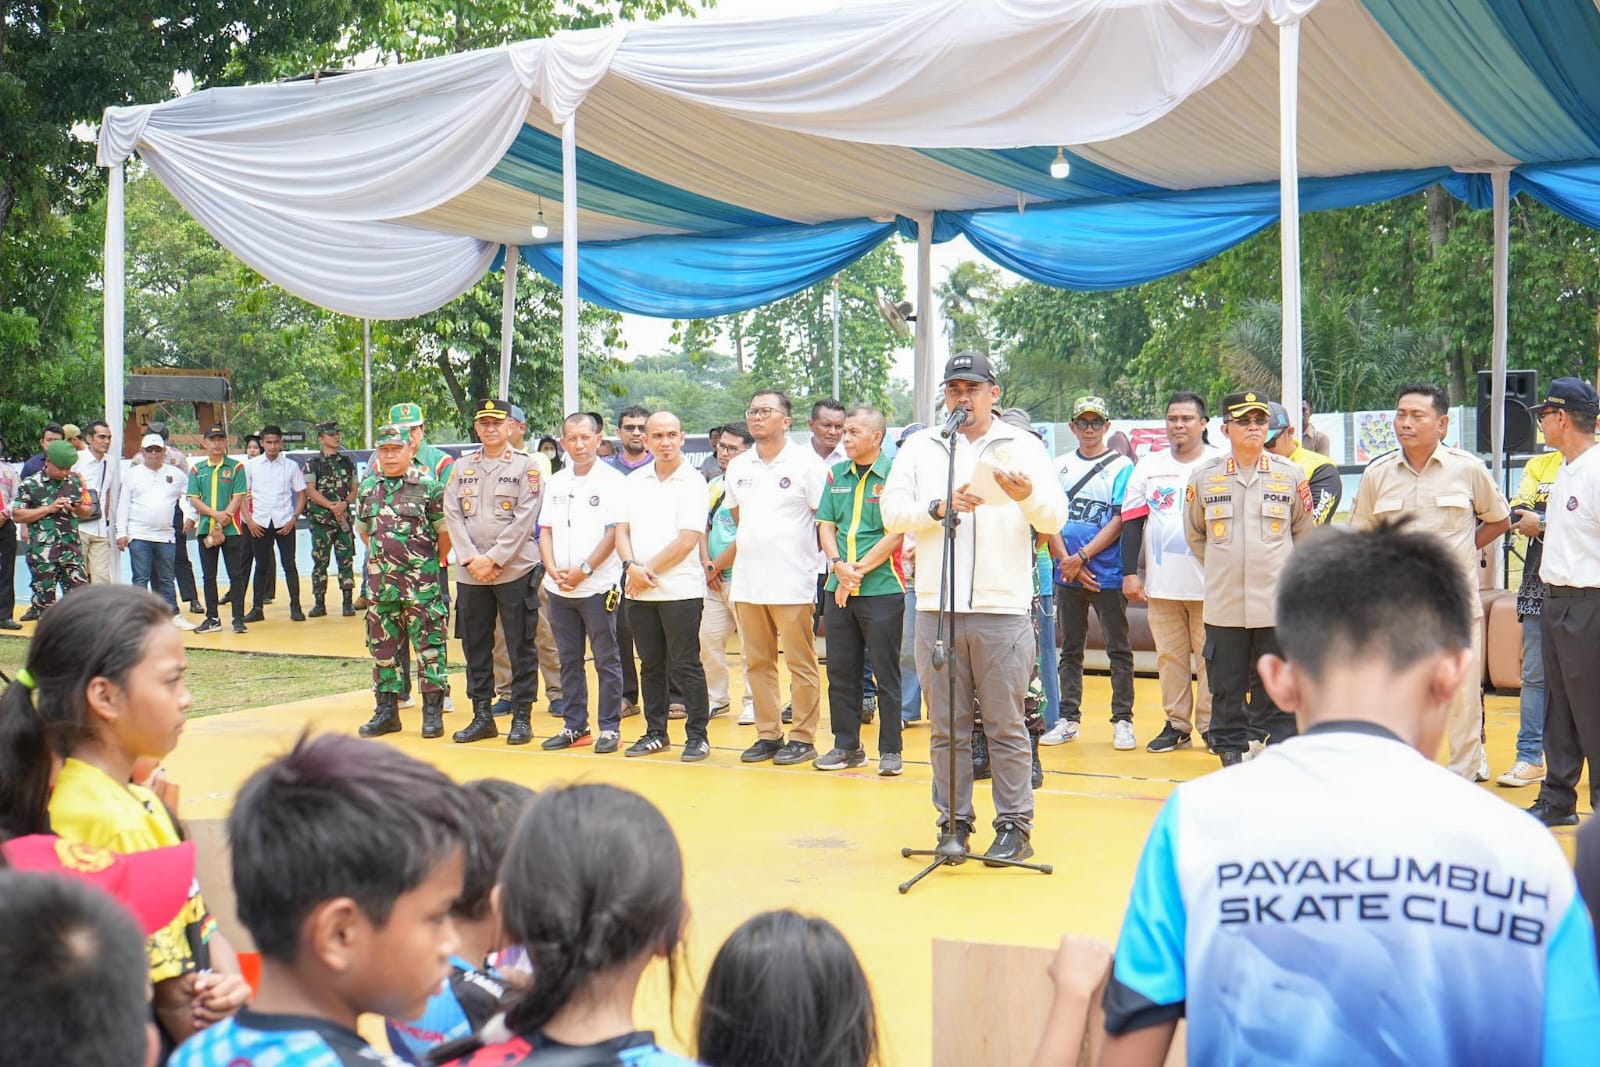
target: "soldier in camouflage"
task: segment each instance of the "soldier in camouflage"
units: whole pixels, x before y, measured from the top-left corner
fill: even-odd
[[[32,605],[22,620],[36,619],[57,600],[57,588],[67,591],[89,582],[85,560],[80,547],[78,524],[92,513],[93,504],[80,478],[72,469],[78,453],[70,441],[50,441],[41,470],[22,481],[17,491],[12,513],[15,522],[29,525],[27,560],[31,574]]]
[[[308,614],[312,617],[326,616],[327,573],[331,556],[336,556],[343,602],[342,615],[347,617],[356,614],[352,599],[354,591],[354,544],[351,508],[355,499],[358,481],[355,463],[341,448],[340,430],[335,420],[317,425],[320,453],[308,460],[303,468],[307,483],[308,514],[311,530],[314,605]]]
[[[403,684],[402,668],[396,660],[403,641],[408,641],[417,658],[423,701],[422,737],[435,738],[443,735],[442,713],[446,686],[448,605],[440,590],[441,561],[449,554],[450,542],[443,512],[444,485],[412,465],[413,450],[402,429],[391,424],[377,430],[373,472],[360,484],[356,501],[356,523],[367,549],[367,574],[372,594],[367,614],[367,643],[373,658],[377,705],[370,720],[358,730],[365,738],[400,731],[398,703]]]

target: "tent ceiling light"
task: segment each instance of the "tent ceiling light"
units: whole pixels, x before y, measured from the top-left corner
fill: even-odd
[[[1071,172],[1071,163],[1065,156],[1063,147],[1058,146],[1057,153],[1049,168],[1049,172],[1052,179],[1061,180],[1068,178]]]
[[[536,240],[543,240],[549,236],[549,228],[544,219],[542,208],[542,198],[539,198],[538,216],[531,228],[531,235]]]

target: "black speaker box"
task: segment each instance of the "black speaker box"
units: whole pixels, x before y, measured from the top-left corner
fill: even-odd
[[[1507,370],[1505,377],[1506,381],[1504,447],[1506,454],[1531,453],[1537,450],[1537,421],[1535,413],[1542,399],[1539,393],[1537,370]],[[1477,451],[1485,453],[1492,451],[1491,430],[1492,370],[1480,370],[1477,374]]]

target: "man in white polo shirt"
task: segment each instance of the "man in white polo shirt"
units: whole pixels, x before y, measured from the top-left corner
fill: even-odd
[[[182,629],[194,628],[179,613],[174,586],[175,542],[173,517],[175,509],[180,507],[186,519],[193,515],[187,499],[188,477],[165,462],[166,445],[159,434],[145,434],[141,442],[141,456],[122,471],[116,508],[113,519],[119,549],[128,551],[134,585],[151,589],[168,602]]]
[[[1548,826],[1576,824],[1577,785],[1586,759],[1589,765],[1588,791],[1592,809],[1600,794],[1596,779],[1600,761],[1600,659],[1595,653],[1600,641],[1600,449],[1596,449],[1595,432],[1600,399],[1593,386],[1575,377],[1554,379],[1538,415],[1547,442],[1562,454],[1563,461],[1549,495],[1540,576],[1547,586],[1540,616],[1546,684],[1544,743],[1547,773],[1538,799],[1529,811]]]
[[[597,753],[612,753],[618,749],[623,680],[616,635],[617,584],[622,567],[615,553],[616,525],[622,514],[627,479],[612,466],[598,461],[601,426],[595,416],[579,412],[564,421],[562,444],[570,462],[549,479],[539,519],[539,549],[545,568],[543,586],[548,598],[551,630],[555,638],[561,670],[564,730],[541,743],[546,751],[593,744]],[[598,701],[599,738],[590,735],[585,657],[585,641],[593,653],[599,686]]]
[[[707,490],[704,478],[682,456],[683,436],[679,419],[669,412],[658,412],[648,417],[646,435],[654,461],[627,476],[625,520],[617,528],[617,554],[622,560],[626,590],[625,610],[640,660],[640,682],[647,732],[625,751],[627,756],[642,756],[668,750],[669,681],[681,697],[686,709],[686,741],[681,758],[685,763],[703,760],[710,754],[706,731],[710,707],[698,641],[706,587],[698,552],[706,512]]]
[[[792,421],[792,402],[782,391],[764,390],[753,395],[746,416],[756,446],[730,462],[725,480],[726,498],[737,526],[737,555],[732,594],[743,645],[747,688],[754,694],[758,740],[740,756],[745,763],[771,760],[780,765],[808,764],[816,755],[814,740],[820,710],[820,680],[812,624],[816,593],[817,542],[814,517],[827,481],[827,468],[810,446],[792,443],[786,435]],[[783,739],[777,661],[780,640],[790,678],[793,725],[787,745]]]
[[[245,523],[251,534],[257,574],[270,570],[273,550],[276,545],[290,601],[290,620],[298,622],[305,620],[300,604],[299,578],[295,553],[295,528],[306,501],[306,482],[300,466],[282,453],[283,441],[281,428],[270,424],[261,430],[263,454],[245,462],[251,504],[245,515]],[[253,608],[243,621],[249,623],[264,622],[262,587],[258,579],[253,591],[255,595]]]

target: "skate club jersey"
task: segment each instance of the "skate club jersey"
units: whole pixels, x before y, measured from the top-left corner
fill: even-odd
[[[1206,1064],[1573,1064],[1593,1061],[1600,1034],[1600,988],[1591,923],[1559,844],[1525,813],[1481,791],[1372,724],[1325,724],[1267,750],[1254,761],[1177,787],[1155,822],[1142,855],[1104,998],[1107,1031],[1120,1034],[1187,1015],[1188,1062]],[[1352,782],[1385,782],[1382,790],[1354,788]]]
[[[1113,452],[1104,453],[1091,459],[1084,458],[1075,450],[1057,460],[1057,474],[1063,491],[1070,490],[1093,471],[1092,475],[1068,499],[1068,519],[1061,531],[1068,553],[1075,553],[1086,546],[1123,508],[1123,500],[1134,465],[1125,457]],[[1120,589],[1123,577],[1120,542],[1114,542],[1089,560],[1087,566],[1103,590]],[[1082,584],[1076,581],[1068,584],[1075,586]]]
[[[502,1011],[506,988],[498,979],[459,957],[451,957],[452,972],[439,991],[430,997],[422,1017],[412,1021],[386,1020],[386,1028],[390,1046],[397,1056],[411,1063],[423,1063],[425,1054],[443,1044],[469,1036]]]
[[[167,1067],[407,1067],[405,1061],[369,1046],[358,1034],[327,1020],[305,1016],[259,1013],[245,1007],[234,1016],[199,1032],[179,1047],[167,1062]]]
[[[594,1045],[578,1047],[561,1045],[546,1038],[504,1034],[503,1019],[495,1019],[485,1031],[485,1035],[498,1031],[499,1040],[487,1044],[462,1058],[448,1062],[448,1067],[516,1067],[543,1062],[580,1062],[579,1052],[589,1052],[592,1056],[580,1058],[584,1064],[615,1064],[619,1067],[694,1067],[694,1062],[657,1047],[651,1032],[640,1031]],[[557,1054],[564,1051],[571,1053],[571,1059]]]

